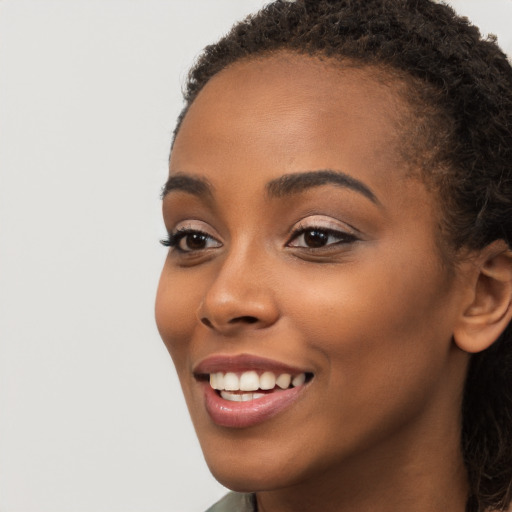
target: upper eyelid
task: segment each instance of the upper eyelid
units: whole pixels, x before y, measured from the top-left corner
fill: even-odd
[[[219,238],[220,236],[215,228],[206,222],[202,221],[198,219],[188,219],[175,223],[173,227],[169,231],[169,233],[176,233],[179,231],[195,231],[203,233],[214,238]]]
[[[349,223],[331,217],[319,214],[310,214],[294,222],[288,230],[289,236],[294,236],[301,231],[315,228],[337,232],[358,237],[363,236],[360,231]],[[173,227],[168,230],[169,235],[173,235],[180,231],[195,231],[200,232],[219,241],[223,238],[219,232],[210,223],[197,219],[185,219],[175,223]]]
[[[316,215],[312,216],[308,216],[294,223],[290,230],[291,233],[295,233],[298,231],[316,228],[340,232],[350,234],[354,236],[360,236],[361,232],[356,228],[350,224],[336,219]]]
[[[222,245],[223,244],[218,235],[215,235],[206,230],[198,228],[184,226],[184,227],[175,228],[168,233],[168,238],[178,238],[180,239],[185,237],[190,234],[200,234],[205,236],[217,242]]]
[[[310,226],[296,229],[292,232],[286,243],[288,245],[294,240],[299,238],[309,231],[314,231],[314,230],[327,233],[334,236],[338,235],[339,238],[343,238],[355,240],[359,240],[361,238],[348,230],[338,229],[334,229],[326,227],[318,226]]]

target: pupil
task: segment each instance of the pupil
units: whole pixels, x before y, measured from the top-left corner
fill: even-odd
[[[313,230],[304,233],[304,239],[307,246],[315,248],[324,246],[328,240],[328,236],[326,233],[319,231]]]
[[[198,250],[198,249],[202,249],[205,247],[206,243],[206,239],[205,235],[199,234],[191,234],[187,235],[187,245],[189,249]]]

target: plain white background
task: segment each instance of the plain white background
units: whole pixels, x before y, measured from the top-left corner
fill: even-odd
[[[160,218],[159,191],[166,178],[169,143],[175,119],[181,107],[180,89],[188,66],[204,45],[216,39],[237,19],[264,4],[263,0],[0,0],[0,512],[200,512],[223,494],[224,489],[212,479],[203,461],[170,360],[154,326],[153,313],[154,294],[165,251],[157,242],[165,234]],[[512,0],[459,0],[452,3],[488,32],[498,33],[503,48],[512,51]]]

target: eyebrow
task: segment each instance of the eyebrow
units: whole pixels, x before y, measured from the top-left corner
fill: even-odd
[[[311,188],[331,184],[350,189],[355,191],[363,195],[377,205],[381,206],[380,202],[376,196],[366,184],[342,172],[328,169],[318,170],[287,174],[269,182],[266,186],[269,196],[274,197],[281,197],[302,192]]]
[[[170,191],[183,191],[199,197],[211,197],[212,195],[213,186],[204,178],[190,175],[180,174],[176,174],[169,177],[162,189],[161,194],[162,200]]]
[[[315,187],[332,184],[353,190],[363,195],[377,205],[381,206],[381,203],[369,187],[362,182],[340,171],[336,171],[329,169],[318,170],[293,173],[284,175],[267,183],[266,188],[267,192],[270,197],[281,197],[296,194]],[[161,196],[162,200],[169,192],[176,190],[186,192],[199,197],[213,197],[213,185],[206,178],[179,173],[169,177],[162,189]]]

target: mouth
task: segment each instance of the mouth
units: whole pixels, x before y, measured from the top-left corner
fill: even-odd
[[[201,381],[208,381],[210,386],[222,399],[235,402],[244,402],[261,399],[270,394],[302,386],[313,378],[313,374],[309,372],[301,372],[294,375],[289,373],[276,373],[269,371],[258,372],[253,370],[240,373],[232,372],[219,372],[198,375],[197,379]]]
[[[290,407],[302,394],[314,377],[312,372],[295,369],[269,360],[243,355],[234,357],[224,357],[220,356],[209,358],[198,365],[194,374],[196,381],[202,385],[206,410],[213,422],[220,426],[236,428],[243,428],[253,426],[263,422]]]

